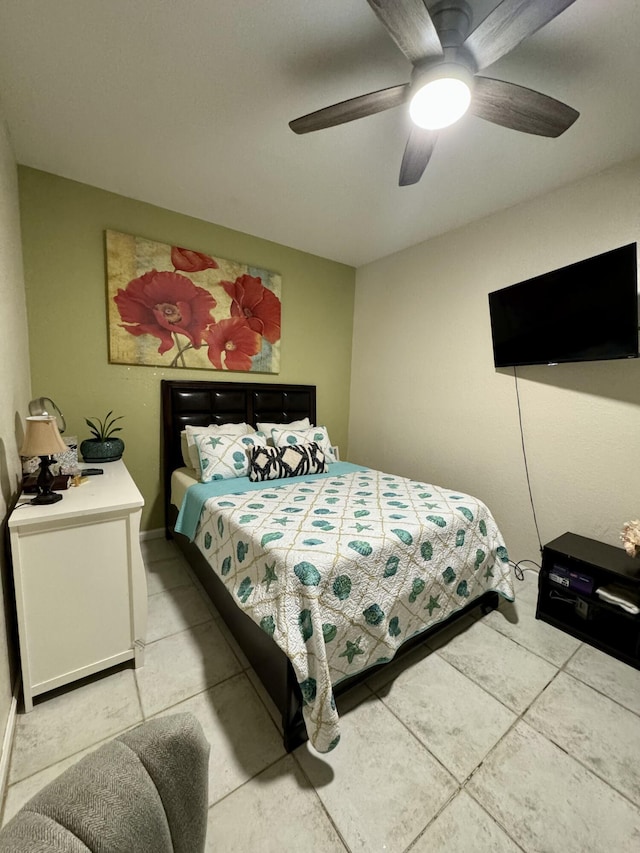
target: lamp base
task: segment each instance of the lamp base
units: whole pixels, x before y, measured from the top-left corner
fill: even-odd
[[[41,464],[40,473],[37,480],[38,495],[30,502],[34,505],[45,505],[52,504],[62,499],[62,495],[52,491],[51,487],[54,481],[54,477],[50,470],[50,466],[52,462],[52,456],[40,455]]]
[[[39,494],[29,502],[34,505],[51,504],[61,500],[63,496],[61,494],[53,492]]]

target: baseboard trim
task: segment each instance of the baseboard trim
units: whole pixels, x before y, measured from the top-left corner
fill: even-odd
[[[140,540],[143,541],[151,539],[164,538],[165,534],[164,528],[158,528],[153,530],[143,531],[140,534]]]
[[[15,680],[12,699],[5,729],[0,756],[0,811],[3,811],[11,755],[17,715],[18,698],[21,682],[19,673]]]

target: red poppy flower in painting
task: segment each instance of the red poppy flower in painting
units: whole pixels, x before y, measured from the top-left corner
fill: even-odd
[[[218,269],[218,263],[210,256],[181,247],[172,246],[171,251],[171,261],[175,269],[189,273],[199,272],[208,269]]]
[[[261,336],[249,326],[245,320],[238,317],[222,320],[209,327],[204,334],[204,340],[208,345],[208,358],[217,369],[225,369],[240,371],[249,371],[251,367],[251,357],[261,351]]]
[[[129,282],[125,290],[119,289],[114,299],[124,324],[123,328],[133,335],[153,335],[161,340],[158,352],[162,355],[174,346],[173,333],[185,335],[195,349],[200,348],[205,327],[214,321],[209,312],[216,306],[216,301],[207,290],[193,284],[187,277],[173,272],[153,270]]]
[[[260,278],[245,274],[238,277],[235,282],[221,281],[220,283],[232,300],[230,316],[244,318],[249,326],[272,344],[280,339],[281,331],[281,304],[279,298],[271,291],[263,285]]]

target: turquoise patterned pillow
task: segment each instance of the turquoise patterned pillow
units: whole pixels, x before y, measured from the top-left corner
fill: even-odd
[[[211,424],[205,427],[201,426],[186,425],[184,430],[181,431],[181,441],[184,436],[187,446],[187,455],[186,457],[183,449],[183,459],[187,467],[191,467],[197,471],[200,478],[201,472],[195,439],[197,435],[216,435],[241,436],[254,433],[255,431],[249,424],[243,423],[233,423],[231,424]]]
[[[337,461],[332,446],[327,430],[326,426],[317,426],[302,430],[286,430],[272,429],[272,436],[275,447],[284,447],[296,444],[316,442],[324,454],[327,462],[332,463]]]
[[[216,480],[247,476],[249,471],[249,460],[248,451],[252,448],[266,446],[266,439],[261,433],[254,433],[250,435],[237,436],[221,435],[196,435],[195,440],[202,472],[200,480],[204,483]]]

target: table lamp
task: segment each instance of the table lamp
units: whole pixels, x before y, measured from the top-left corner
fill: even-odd
[[[60,435],[55,416],[32,416],[26,418],[26,431],[20,455],[26,457],[39,456],[41,464],[37,484],[38,495],[30,502],[34,504],[49,504],[54,503],[62,499],[62,495],[51,490],[54,477],[49,468],[52,461],[52,455],[56,453],[64,453],[67,449]]]

